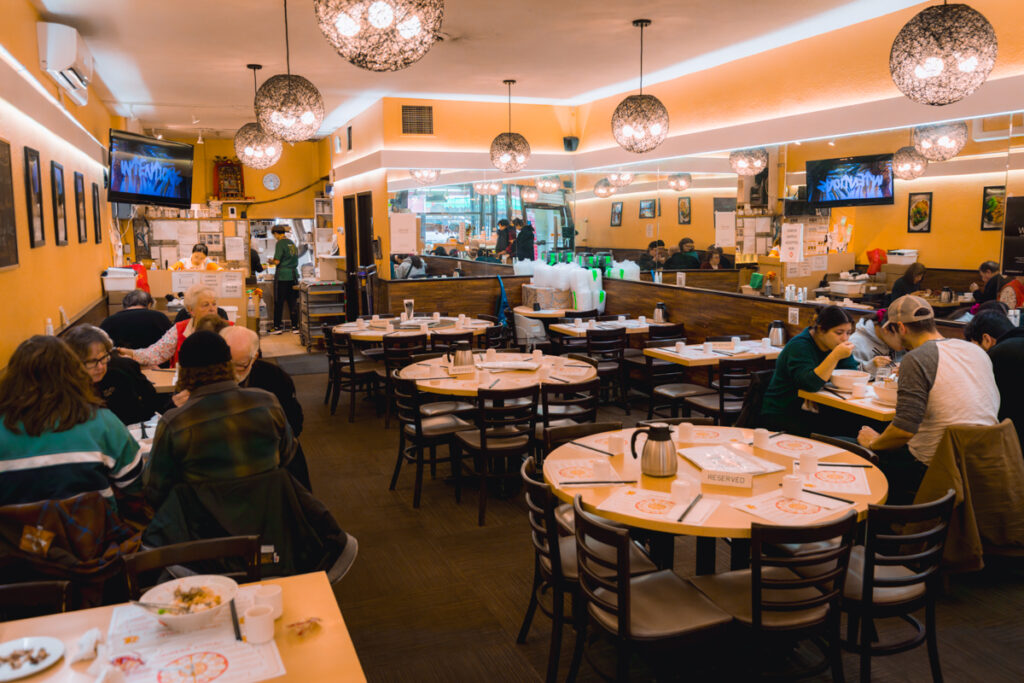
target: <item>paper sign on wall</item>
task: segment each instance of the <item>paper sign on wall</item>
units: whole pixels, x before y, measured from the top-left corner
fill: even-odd
[[[803,241],[804,225],[801,223],[791,223],[782,225],[780,249],[780,261],[784,263],[793,263],[803,261]]]
[[[199,232],[210,233],[218,233],[222,231],[222,221],[200,220],[199,223]]]
[[[417,241],[418,231],[416,214],[393,213],[389,214],[391,238],[391,253],[415,253],[417,249]]]
[[[244,282],[242,273],[228,272],[222,274],[219,293],[219,296],[223,298],[241,298],[244,292],[243,287]]]
[[[759,234],[767,234],[771,233],[771,218],[766,216],[755,218],[755,232]]]
[[[245,261],[244,246],[244,238],[240,237],[227,237],[224,239],[225,259],[228,261]]]
[[[813,271],[827,271],[828,267],[828,260],[826,255],[816,255],[809,258],[810,268]]]
[[[716,212],[714,217],[715,229],[715,245],[718,247],[736,247],[736,217],[735,212]]]
[[[179,243],[186,242],[196,243],[198,241],[197,230],[197,223],[194,221],[176,221],[177,235],[177,239]]]
[[[194,285],[200,283],[199,273],[180,271],[173,271],[171,279],[171,288],[174,293],[184,292]]]
[[[201,284],[217,289],[219,285],[219,277],[217,272],[199,272]]]
[[[157,241],[176,241],[178,238],[178,234],[176,222],[172,221],[152,221],[151,224],[153,232],[152,240]]]

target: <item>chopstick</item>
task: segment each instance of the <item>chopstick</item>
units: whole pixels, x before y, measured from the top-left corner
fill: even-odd
[[[834,463],[828,463],[819,461],[818,466],[844,467],[865,468],[870,468],[874,466],[865,464]]]
[[[736,353],[728,352],[721,350],[712,348],[712,352],[715,353],[727,356],[732,356],[737,355]]]
[[[547,379],[549,379],[565,383],[569,383],[569,380],[558,377],[553,375],[549,375]]]
[[[829,388],[825,387],[823,387],[823,391],[827,391],[827,392],[844,401],[848,400],[843,396]]]
[[[453,378],[449,376],[438,376],[436,377],[424,377],[410,378],[416,381],[436,380],[449,379]]]
[[[501,378],[497,378],[499,379],[495,379],[488,387],[488,389],[492,388],[499,382]]]
[[[676,521],[681,523],[688,514],[704,496],[699,492]]]
[[[230,610],[235,637],[237,641],[243,641],[240,630],[237,612],[234,597],[230,602]]]
[[[815,491],[809,489],[803,488],[802,491],[808,493],[831,499],[849,504],[856,504],[853,500],[841,497]]]
[[[773,439],[777,437],[785,434],[785,431],[779,431],[769,435],[768,439]]]
[[[592,366],[585,364],[564,364],[563,367],[571,367],[588,368],[592,367]]]
[[[591,481],[580,481],[564,482],[561,486],[588,485],[610,485],[633,484],[637,484],[636,480],[593,480]]]
[[[581,443],[577,441],[571,441],[570,443],[577,446],[597,452],[610,456],[614,456],[616,454],[585,444]]]

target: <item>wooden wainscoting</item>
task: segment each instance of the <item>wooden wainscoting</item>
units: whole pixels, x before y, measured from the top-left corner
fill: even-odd
[[[514,274],[513,266],[509,264],[494,263],[439,256],[421,256],[425,263],[427,275],[432,276],[446,275],[451,276],[457,267],[461,268],[463,276],[490,276],[494,275],[509,276]]]
[[[453,314],[464,313],[468,315],[479,314],[493,314],[500,295],[500,289],[497,276],[484,277],[435,278],[427,279],[397,280],[378,280],[376,307],[377,312],[402,313],[404,299],[415,299],[415,310],[422,312],[444,311]],[[511,308],[522,303],[522,285],[530,282],[530,276],[509,276],[501,278]]]

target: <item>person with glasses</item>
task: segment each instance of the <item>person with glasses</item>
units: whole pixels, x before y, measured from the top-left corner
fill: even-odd
[[[82,362],[97,394],[111,412],[126,425],[142,422],[150,418],[154,413],[161,412],[166,402],[157,393],[154,386],[142,372],[137,362],[112,353],[114,346],[112,341],[105,331],[92,325],[82,324],[73,327],[65,333],[63,339]]]

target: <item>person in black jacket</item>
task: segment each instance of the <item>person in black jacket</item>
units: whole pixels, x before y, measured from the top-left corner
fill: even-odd
[[[531,223],[526,223],[519,231],[514,241],[513,252],[516,257],[521,260],[534,260],[534,250],[535,234],[534,229]]]
[[[153,299],[149,293],[139,288],[126,294],[122,302],[123,310],[117,312],[102,321],[100,328],[108,334],[116,347],[136,349],[146,348],[158,341],[171,326],[171,322],[164,313],[152,309]]]
[[[910,294],[921,296],[922,285],[926,272],[926,268],[921,262],[916,262],[909,265],[901,277],[894,281],[889,301],[893,301],[905,295]]]
[[[62,337],[82,361],[93,382],[96,393],[120,421],[127,425],[143,422],[161,410],[166,403],[157,393],[154,386],[142,372],[138,363],[128,358],[112,354],[113,342],[103,330],[92,325],[82,324],[72,328]]]
[[[220,333],[230,347],[237,381],[240,387],[262,389],[271,393],[277,398],[285,414],[294,438],[298,440],[303,428],[304,416],[302,406],[297,400],[295,386],[291,377],[277,365],[259,358],[259,336],[247,328],[239,326],[224,327]],[[311,486],[307,464],[300,442],[295,455],[286,467],[301,484],[311,491]]]
[[[982,280],[982,287],[975,283],[971,283],[970,288],[973,294],[974,299],[978,304],[997,299],[1001,288],[1005,283],[1005,279],[1000,273],[999,265],[993,261],[986,261],[979,266],[979,274]]]
[[[515,234],[511,224],[507,219],[502,219],[498,221],[498,227],[496,241],[495,253],[499,255],[508,252],[514,238]]]
[[[965,327],[964,336],[987,351],[992,362],[995,381],[1000,393],[1000,405],[998,415],[999,420],[1009,419],[1013,422],[1020,440],[1024,445],[1024,392],[1020,391],[1024,383],[1024,329],[1015,327],[1008,317],[998,310],[985,310],[976,315]]]

